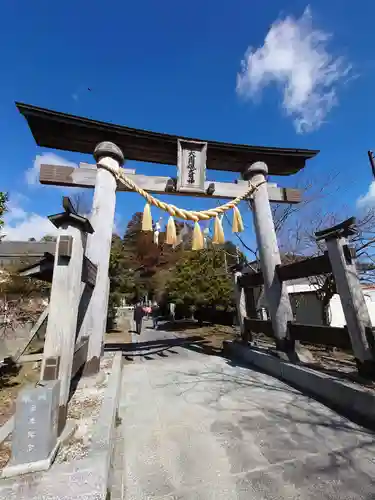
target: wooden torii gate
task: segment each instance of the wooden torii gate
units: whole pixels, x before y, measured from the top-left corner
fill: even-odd
[[[255,228],[264,280],[265,291],[269,305],[273,328],[281,349],[287,338],[287,326],[292,317],[292,311],[286,287],[278,279],[275,269],[280,263],[280,256],[269,202],[286,203],[298,203],[301,199],[300,191],[263,182],[271,175],[289,176],[304,168],[306,160],[314,157],[319,151],[249,146],[193,139],[135,129],[62,113],[21,103],[16,103],[18,109],[26,119],[38,146],[81,153],[94,154],[96,165],[81,164],[80,168],[51,165],[41,165],[40,182],[44,184],[95,189],[90,223],[92,230],[87,236],[84,252],[85,257],[97,267],[95,284],[87,310],[81,323],[77,340],[88,338],[88,353],[84,373],[88,375],[98,372],[102,350],[107,314],[109,286],[108,270],[117,191],[129,190],[118,182],[110,169],[122,167],[125,159],[173,165],[177,165],[177,178],[138,175],[134,171],[126,170],[127,176],[143,189],[152,193],[231,199],[247,192],[250,180],[256,183],[263,183],[253,194],[251,200]],[[239,172],[243,179],[233,183],[206,181],[205,169]],[[188,157],[193,150],[196,158],[194,177],[188,176]],[[59,366],[71,366],[71,362]]]

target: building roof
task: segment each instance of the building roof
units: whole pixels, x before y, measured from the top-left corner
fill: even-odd
[[[367,290],[375,290],[375,285],[373,284],[362,284],[362,289]]]
[[[132,128],[72,115],[17,102],[16,105],[21,114],[25,117],[35,140],[38,146],[81,153],[92,154],[97,144],[102,141],[111,141],[117,144],[122,150],[126,159],[155,163],[177,165],[177,139],[199,141],[203,139],[195,139]],[[306,160],[314,157],[320,151],[314,150],[268,147],[243,145],[214,141],[207,141],[208,145],[207,154],[207,168],[212,169],[239,172],[243,172],[248,165],[257,161],[264,161],[268,166],[270,175],[288,175],[293,174],[304,168]]]
[[[54,253],[56,244],[56,242],[54,241],[36,242],[28,241],[0,241],[0,257],[30,257],[34,258],[37,257],[41,257],[47,252]]]

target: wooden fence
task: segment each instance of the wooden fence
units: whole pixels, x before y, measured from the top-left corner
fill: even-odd
[[[287,325],[287,342],[293,350],[295,341],[330,347],[335,347],[345,350],[352,350],[358,366],[364,366],[374,375],[375,346],[374,333],[361,285],[358,276],[355,264],[356,255],[354,249],[347,244],[347,237],[355,233],[355,219],[351,218],[336,226],[316,233],[317,240],[325,239],[327,250],[323,255],[298,261],[290,264],[277,266],[276,273],[280,282],[315,276],[332,274],[343,305],[343,310],[347,325],[343,327],[333,327],[326,325],[319,325],[305,324],[289,321]],[[268,337],[276,339],[271,321],[259,319],[254,317],[243,317],[243,335],[245,341],[252,341],[252,333],[262,333]],[[263,276],[261,271],[249,274],[242,274],[237,281],[238,287],[246,290],[245,297],[249,295],[250,289],[255,289],[263,284]],[[247,308],[248,313],[256,311],[252,308]]]

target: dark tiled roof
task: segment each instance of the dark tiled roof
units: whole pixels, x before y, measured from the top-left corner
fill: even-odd
[[[26,119],[30,129],[37,144],[42,147],[92,154],[97,144],[103,141],[112,141],[122,149],[126,159],[147,162],[173,165],[177,164],[177,139],[199,141],[203,140],[155,132],[98,121],[21,103],[16,103],[17,108]],[[306,160],[313,158],[320,151],[314,150],[258,146],[245,145],[221,142],[211,140],[203,141],[208,143],[207,154],[207,168],[211,169],[238,172],[243,172],[248,165],[257,161],[263,161],[267,164],[270,175],[288,175],[293,174],[304,168]]]
[[[50,253],[54,253],[56,244],[54,241],[42,242],[9,241],[0,241],[0,257],[42,257],[46,252]]]

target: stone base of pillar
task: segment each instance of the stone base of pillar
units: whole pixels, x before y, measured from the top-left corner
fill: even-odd
[[[281,339],[275,338],[276,349],[281,353],[285,354],[289,356],[295,354],[295,341],[287,338]]]
[[[364,378],[371,380],[375,380],[375,361],[371,360],[367,360],[363,362],[362,362],[357,359],[355,359],[358,372],[359,375]]]
[[[375,329],[372,327],[367,327],[365,330],[365,334],[367,341],[371,351],[373,360],[375,360]]]
[[[57,435],[60,436],[64,429],[66,424],[67,418],[67,405],[60,405],[58,409],[58,420]]]
[[[298,356],[297,352],[293,351],[291,351],[277,350],[277,355],[279,359],[283,361],[288,362],[295,364],[299,364],[300,362],[299,356]]]
[[[100,369],[100,358],[99,358],[95,356],[86,362],[86,363],[83,370],[83,376],[85,377],[94,375],[98,373]]]
[[[284,361],[290,362],[295,364],[304,363],[309,363],[314,362],[314,357],[308,348],[301,346],[300,341],[294,341],[290,339],[281,339],[283,340],[275,339],[277,352],[278,357]]]
[[[251,332],[247,330],[245,330],[240,336],[241,340],[242,338],[243,343],[247,344],[251,342],[253,340]]]

